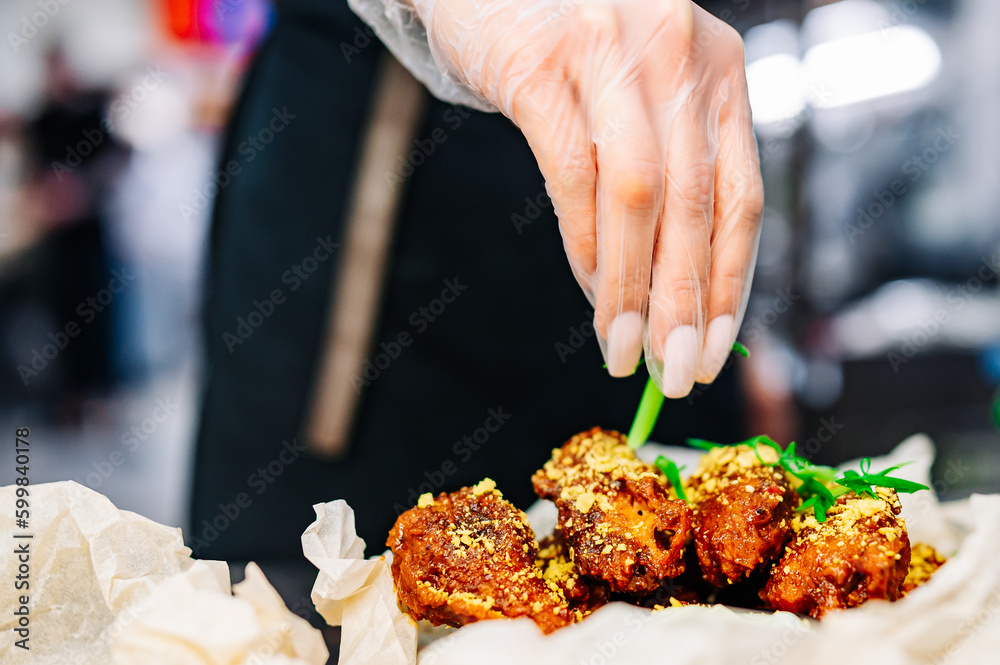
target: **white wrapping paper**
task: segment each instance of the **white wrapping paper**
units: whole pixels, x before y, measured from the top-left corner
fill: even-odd
[[[134,619],[112,643],[113,662],[118,665],[326,665],[328,654],[322,635],[303,619],[291,613],[255,563],[248,564],[244,581],[230,588],[228,566],[222,561],[198,561],[188,570],[160,583],[136,609]]]
[[[188,569],[193,564],[189,549],[183,545],[180,529],[167,527],[130,512],[119,510],[105,497],[72,481],[29,486],[30,514],[29,529],[14,529],[15,486],[0,487],[0,542],[2,546],[0,558],[0,636],[0,663],[29,663],[41,665],[108,665],[110,641],[128,620],[132,606],[149,594],[151,588],[166,578]],[[20,561],[13,553],[16,534],[31,533],[29,587],[30,629],[29,653],[13,645],[15,618],[10,610],[24,590],[15,590],[14,581]]]
[[[608,663],[669,663],[673,665],[825,665],[866,664],[891,665],[996,664],[1000,657],[1000,495],[975,495],[965,501],[940,506],[931,491],[901,498],[912,542],[928,542],[951,559],[928,583],[897,602],[871,601],[857,609],[829,613],[821,623],[786,613],[751,612],[720,607],[687,606],[655,612],[621,603],[610,603],[580,623],[545,636],[529,619],[485,621],[442,633],[443,638],[424,640],[418,654],[415,632],[396,628],[414,624],[398,610],[385,558],[363,560],[350,509],[343,501],[316,506],[317,520],[302,537],[307,556],[321,569],[312,597],[329,622],[343,625],[342,663],[400,665],[532,664],[602,665]],[[888,456],[872,460],[876,470],[904,461],[914,461],[895,474],[927,484],[934,452],[932,443],[922,435],[905,440]],[[540,503],[527,513],[539,538],[554,527],[553,507]],[[649,445],[640,451],[645,459],[664,453],[692,469],[692,450]]]
[[[416,661],[417,631],[415,622],[399,610],[394,592],[389,560],[384,556],[367,560],[363,558],[365,543],[356,535],[353,510],[342,500],[314,506],[317,518],[302,535],[303,554],[320,570],[311,595],[317,609],[330,625],[343,625],[339,665],[369,665],[384,664],[413,665]]]
[[[0,660],[1,664],[62,665],[325,665],[328,655],[321,633],[290,612],[255,564],[248,565],[246,580],[231,589],[227,564],[219,561],[193,561],[178,529],[167,527],[130,512],[118,510],[105,496],[70,481],[29,486],[30,514],[29,529],[14,528],[15,486],[0,487],[0,537],[2,541],[0,597]],[[21,595],[30,596],[30,650],[15,647],[13,608]],[[14,543],[29,542],[29,589],[16,591],[14,582],[21,560],[13,555]],[[31,533],[31,539],[13,538]]]

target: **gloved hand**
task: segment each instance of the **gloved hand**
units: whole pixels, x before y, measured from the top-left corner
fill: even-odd
[[[755,260],[763,201],[763,191],[747,93],[742,42],[735,30],[686,0],[350,0],[356,11],[372,23],[379,35],[437,95],[456,101],[497,108],[521,128],[538,161],[558,218],[571,268],[595,309],[595,326],[609,372],[614,376],[631,375],[644,347],[649,372],[667,397],[686,396],[696,382],[712,382],[724,364],[742,319]],[[424,28],[432,62],[418,53]]]

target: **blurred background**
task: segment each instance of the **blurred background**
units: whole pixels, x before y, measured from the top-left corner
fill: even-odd
[[[939,446],[935,488],[947,499],[1000,488],[1000,280],[1000,41],[1000,4],[992,0],[843,0],[839,2],[731,0],[710,7],[745,36],[750,89],[766,186],[767,206],[754,287],[741,338],[753,353],[737,368],[749,435],[766,432],[828,463],[886,451],[911,433],[927,432]],[[273,9],[263,0],[4,0],[0,10],[0,433],[29,425],[33,437],[32,482],[71,479],[106,494],[120,507],[185,528],[200,381],[199,318],[203,262],[220,140],[247,67],[272,24]],[[12,461],[3,460],[0,485],[13,481]]]

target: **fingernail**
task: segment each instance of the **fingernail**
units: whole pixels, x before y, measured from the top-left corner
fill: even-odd
[[[720,372],[730,354],[733,342],[735,321],[733,315],[728,314],[715,317],[709,324],[697,379],[698,383],[711,383]]]
[[[609,374],[614,377],[624,377],[632,375],[639,360],[642,347],[642,316],[637,312],[627,312],[617,316],[608,327],[608,352],[606,362]]]
[[[694,376],[697,365],[698,337],[696,329],[690,325],[685,325],[674,329],[668,336],[664,345],[663,366],[663,391],[665,396],[671,398],[678,398],[686,396],[692,388],[694,383]]]

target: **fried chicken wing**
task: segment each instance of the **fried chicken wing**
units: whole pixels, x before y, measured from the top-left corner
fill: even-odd
[[[859,606],[867,600],[877,598],[895,601],[901,596],[901,586],[907,574],[911,555],[909,541],[904,522],[899,516],[900,504],[894,489],[877,488],[878,499],[862,498],[852,493],[842,496],[828,512],[826,521],[820,524],[813,515],[798,515],[793,520],[794,536],[781,559],[775,564],[760,597],[774,609],[806,614],[819,618],[829,610]]]
[[[432,497],[429,493],[421,496],[417,506],[401,514],[390,532],[387,544],[393,554],[392,571],[399,600],[411,615],[438,625],[458,626],[484,619],[529,616],[546,634],[569,623],[573,618],[562,590],[555,583],[546,580],[535,564],[538,547],[524,513],[504,499],[492,480],[486,479],[474,487]]]
[[[747,445],[716,447],[702,457],[699,466],[687,484],[689,498],[694,504],[694,534],[695,547],[704,580],[713,586],[720,587],[736,582],[765,567],[781,555],[782,549],[792,534],[791,521],[798,498],[781,467],[765,465],[761,460],[772,463],[778,460],[778,454],[771,448],[762,445],[758,451]]]
[[[671,497],[665,479],[655,467],[639,460],[627,446],[621,433],[596,428],[573,437],[560,448],[554,450],[552,458],[532,478],[537,495],[555,502],[559,515],[558,528],[570,549],[580,574],[607,582],[613,592],[637,595],[653,592],[666,579],[676,577],[684,571],[684,547],[691,530],[691,508],[683,501]]]

